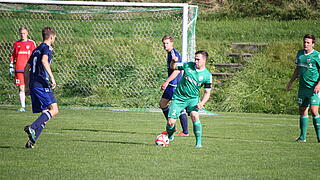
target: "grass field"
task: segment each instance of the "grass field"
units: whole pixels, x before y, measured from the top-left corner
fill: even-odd
[[[320,144],[316,143],[314,130],[310,121],[308,133],[308,142],[303,144],[297,143],[294,140],[298,133],[297,115],[290,115],[244,114],[234,113],[221,113],[211,116],[201,116],[203,127],[203,149],[194,148],[195,140],[193,134],[189,137],[177,137],[169,146],[164,148],[155,146],[153,142],[155,137],[164,129],[164,119],[161,113],[127,112],[120,112],[100,110],[61,110],[59,115],[50,121],[38,141],[35,149],[24,149],[27,138],[23,131],[23,127],[33,121],[38,115],[29,111],[23,114],[15,112],[16,107],[0,106],[0,133],[1,137],[0,144],[0,179],[136,179],[285,179],[319,179]],[[192,126],[190,121],[189,129],[192,133]]]

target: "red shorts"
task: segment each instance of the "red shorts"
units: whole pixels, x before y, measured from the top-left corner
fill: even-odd
[[[24,78],[24,73],[23,72],[19,72],[17,73],[16,71],[15,76],[15,84],[18,85],[25,85]]]

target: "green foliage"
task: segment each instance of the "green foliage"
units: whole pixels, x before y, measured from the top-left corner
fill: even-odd
[[[224,98],[220,105],[221,110],[228,111],[254,112],[273,113],[294,113],[297,111],[296,88],[289,92],[285,91],[285,88],[292,74],[295,67],[294,61],[294,49],[298,49],[300,43],[270,43],[269,48],[257,55],[247,63],[244,70],[236,74],[232,81],[224,87]],[[293,51],[290,55],[284,52],[289,52]]]
[[[187,0],[99,0],[97,1],[120,2],[130,2],[163,3],[190,3],[199,6],[201,11],[200,14],[209,19],[227,19],[244,18],[249,17],[267,19],[286,20],[309,19],[318,19],[320,16],[320,3],[316,0],[250,0],[197,0],[193,1]]]
[[[208,18],[221,18],[223,19],[251,17],[265,19],[287,20],[308,19],[317,19],[320,17],[319,6],[316,0],[311,0],[265,0],[254,0],[256,1],[248,0],[229,0],[224,3],[219,3],[219,8],[214,9],[212,14],[211,8],[207,9],[210,13],[205,13],[204,16]],[[213,8],[217,4],[213,1],[208,2]],[[203,4],[199,3],[200,7]]]
[[[316,34],[320,34],[320,30],[317,28],[319,24],[317,20],[302,20],[288,21],[266,20],[261,20],[246,18],[247,19],[227,20],[199,20],[197,24],[197,48],[208,50],[209,54],[208,67],[212,72],[218,72],[213,66],[214,63],[231,63],[236,61],[228,57],[227,53],[234,51],[231,47],[231,42],[247,42],[268,43],[267,49],[261,52],[256,53],[253,57],[244,67],[242,71],[238,72],[231,81],[225,81],[226,84],[222,86],[214,86],[211,98],[205,107],[212,111],[226,111],[249,112],[272,113],[297,113],[296,85],[291,92],[284,91],[294,69],[294,57],[298,49],[302,48],[302,37],[307,33]]]

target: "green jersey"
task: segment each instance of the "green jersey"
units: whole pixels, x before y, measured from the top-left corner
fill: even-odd
[[[299,75],[300,79],[299,83],[300,85],[300,89],[303,88],[314,88],[317,84],[319,80],[320,59],[320,54],[318,51],[314,50],[310,53],[309,54],[305,54],[305,50],[299,50],[296,57],[296,63],[300,70],[300,74]]]
[[[212,83],[212,76],[210,72],[205,68],[206,69],[200,70],[196,69],[196,64],[193,62],[187,62],[189,63],[180,64],[182,63],[177,63],[177,65],[176,69],[180,70],[184,70],[183,76],[180,81],[175,91],[174,92],[173,99],[179,99],[183,100],[193,98],[198,98],[200,93],[200,89],[203,85],[205,89],[211,89]]]

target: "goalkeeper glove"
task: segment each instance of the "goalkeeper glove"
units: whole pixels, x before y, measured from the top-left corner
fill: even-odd
[[[9,68],[9,72],[12,77],[14,72],[13,63],[10,63]]]

